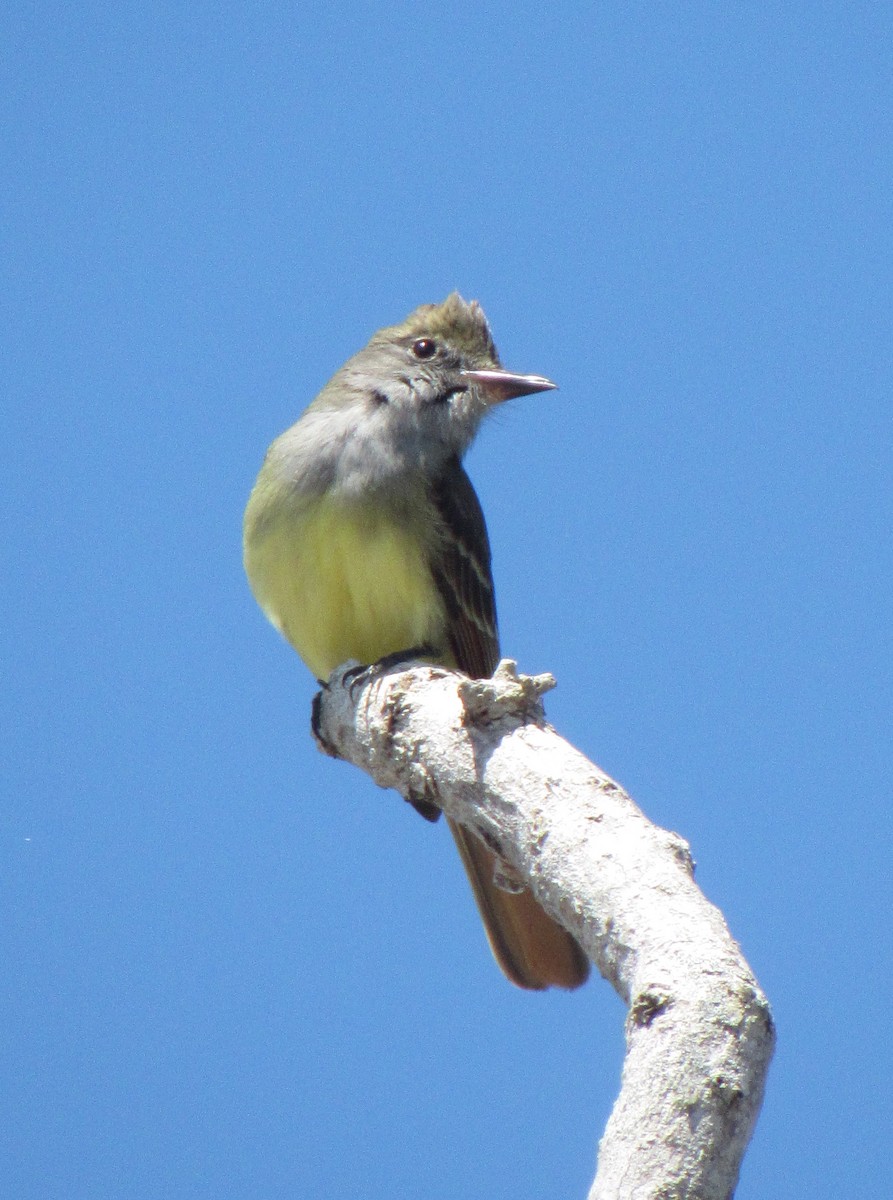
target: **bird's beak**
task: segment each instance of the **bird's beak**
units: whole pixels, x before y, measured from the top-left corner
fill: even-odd
[[[541,376],[516,374],[499,369],[472,369],[461,371],[462,377],[478,387],[489,403],[501,403],[510,399],[526,395],[554,389],[558,386],[551,381]]]

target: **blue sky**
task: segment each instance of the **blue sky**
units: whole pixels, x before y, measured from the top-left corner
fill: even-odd
[[[557,674],[547,711],[559,730],[626,785],[649,816],[690,840],[704,891],[721,907],[774,1005],[780,1036],[765,1107],[741,1177],[739,1200],[879,1194],[889,1176],[891,821],[891,106],[892,11],[887,4],[527,4],[7,5],[3,19],[2,304],[4,525],[2,750],[2,1194],[28,1200],[333,1196],[584,1196],[622,1063],[623,1006],[600,978],[575,995],[530,996],[510,988],[492,964],[450,839],[349,767],[319,756],[307,733],[313,680],[256,609],[240,570],[240,514],[265,448],[374,329],[455,288],[483,302],[507,367],[550,375],[561,390],[512,403],[482,433],[467,463],[489,518],[504,650],[526,669]]]

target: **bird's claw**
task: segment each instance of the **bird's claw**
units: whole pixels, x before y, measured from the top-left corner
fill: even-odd
[[[437,655],[435,648],[429,645],[423,645],[389,653],[371,664],[354,666],[345,671],[342,677],[343,684],[348,687],[352,702],[356,697],[356,690],[364,686],[376,678],[388,673],[394,667]]]

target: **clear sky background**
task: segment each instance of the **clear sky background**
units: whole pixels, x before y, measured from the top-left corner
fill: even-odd
[[[0,32],[4,136],[0,145],[3,503],[0,910],[0,1195],[21,1200],[361,1197],[584,1197],[622,1064],[624,1007],[600,977],[573,996],[514,991],[493,965],[450,838],[348,766],[321,757],[307,733],[313,680],[258,612],[241,572],[241,512],[266,446],[375,329],[456,288],[484,303],[506,366],[552,376],[561,391],[515,401],[485,428],[468,461],[490,523],[504,650],[526,669],[558,676],[547,712],[560,731],[627,786],[648,815],[691,841],[703,890],[721,908],[773,1003],[780,1036],[763,1113],[741,1177],[739,1200],[881,1195],[889,1181],[891,1133],[891,491],[891,95],[893,10],[888,3],[449,3],[391,4],[6,4]]]

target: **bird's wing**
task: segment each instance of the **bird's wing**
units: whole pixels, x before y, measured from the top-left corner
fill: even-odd
[[[490,563],[490,548],[482,509],[471,482],[458,459],[454,459],[430,489],[430,498],[437,512],[441,530],[431,568],[447,612],[449,648],[456,666],[472,678],[489,678],[500,659],[494,592]]]

